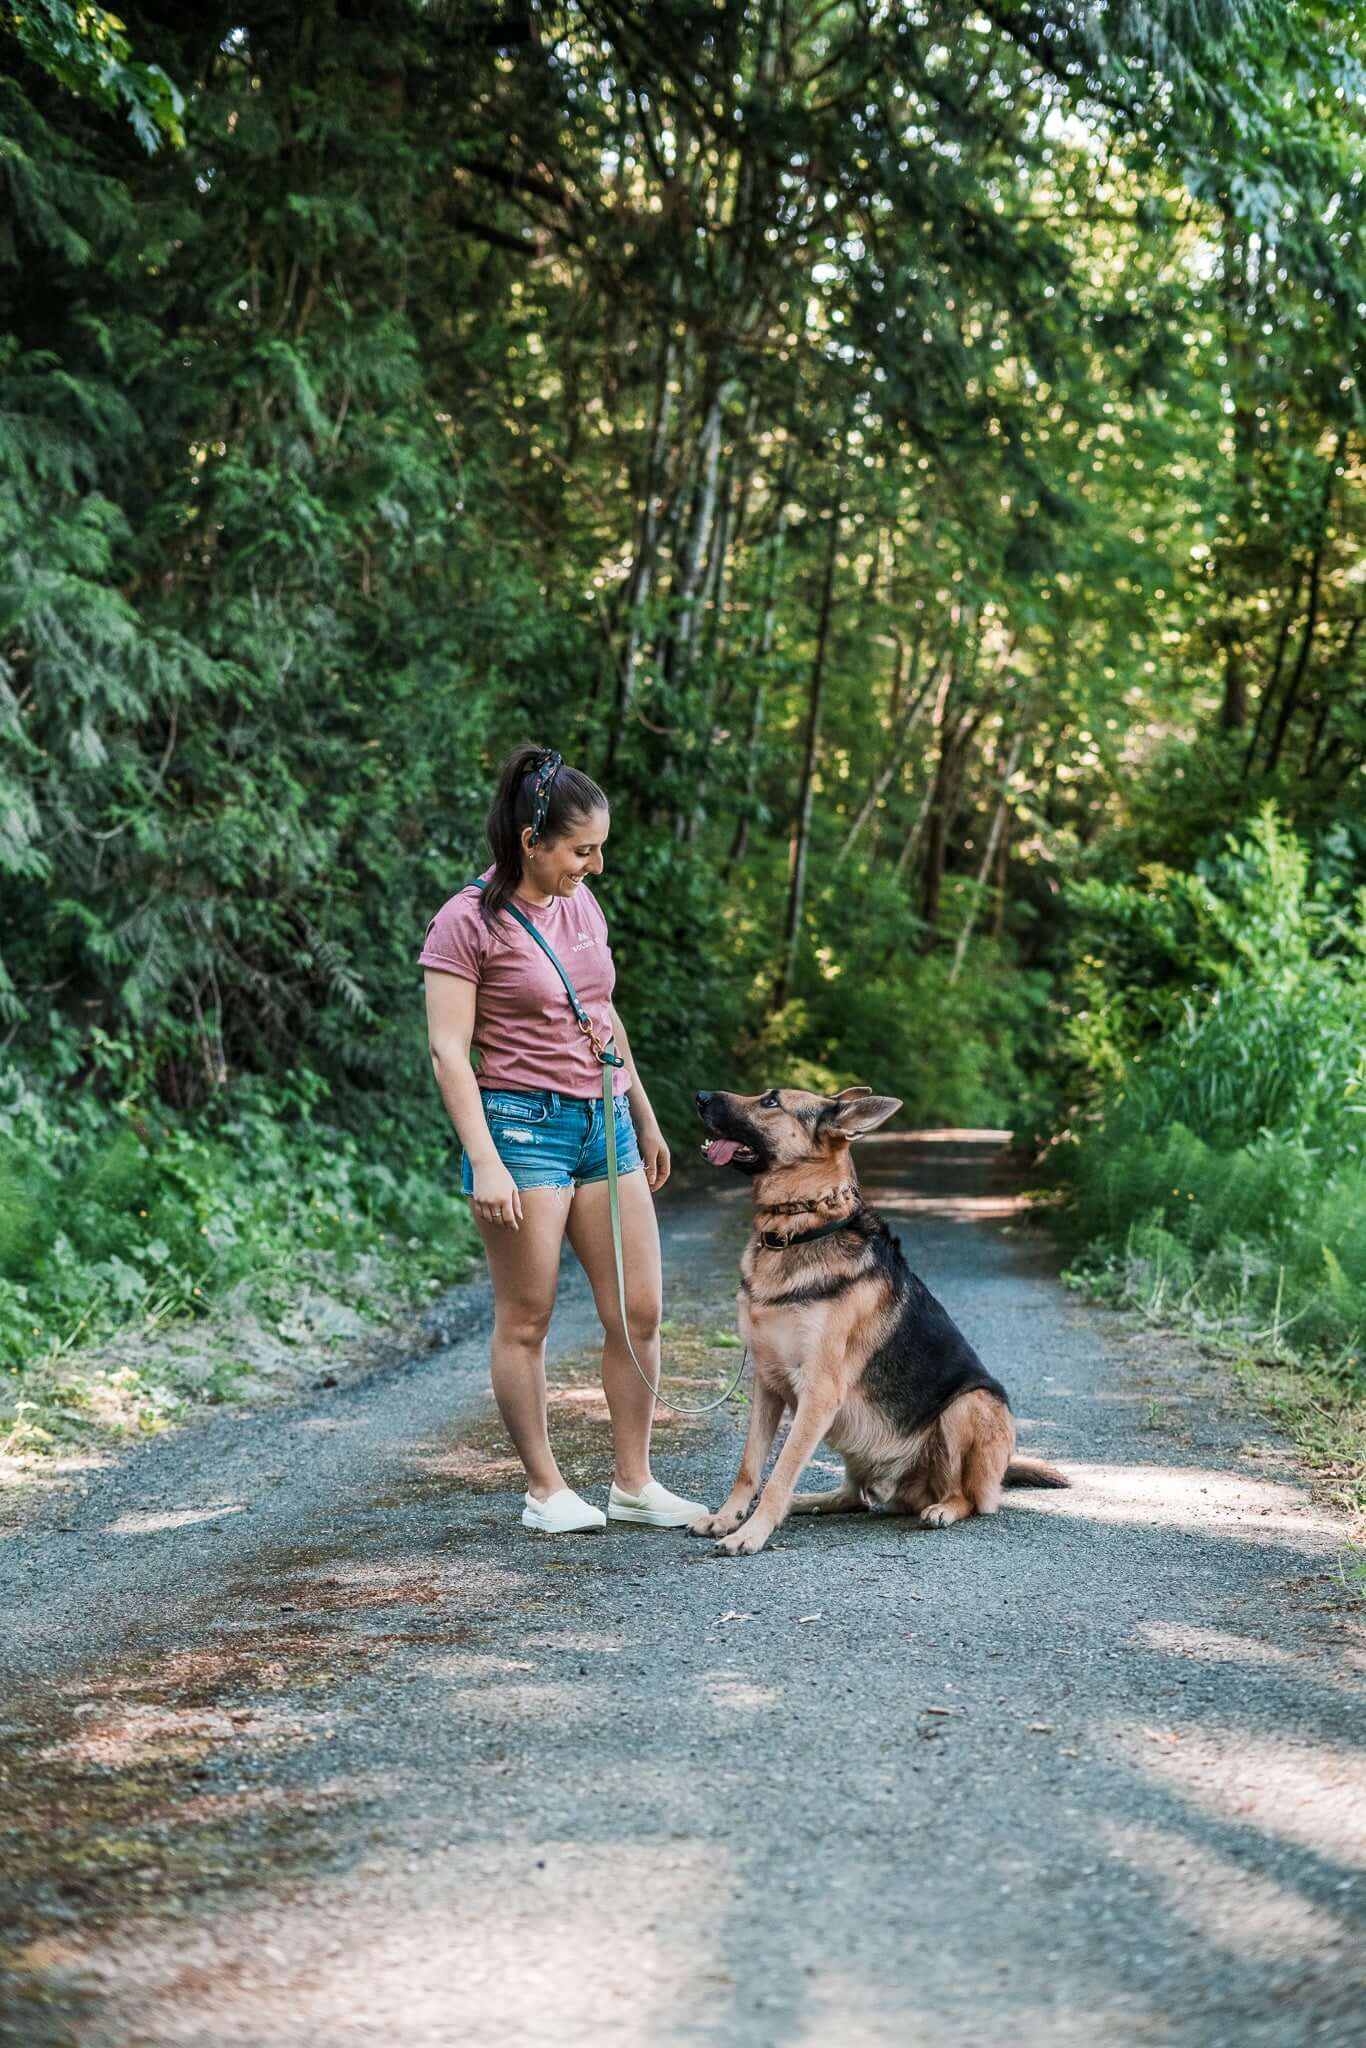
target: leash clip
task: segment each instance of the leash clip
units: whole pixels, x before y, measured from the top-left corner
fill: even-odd
[[[624,1067],[626,1063],[624,1057],[615,1053],[604,1043],[587,1012],[576,1011],[576,1022],[580,1030],[588,1040],[593,1053],[602,1066]]]

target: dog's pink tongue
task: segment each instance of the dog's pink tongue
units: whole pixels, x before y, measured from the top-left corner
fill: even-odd
[[[713,1138],[706,1142],[702,1149],[710,1164],[716,1167],[723,1167],[730,1162],[739,1148],[738,1142],[719,1138]]]

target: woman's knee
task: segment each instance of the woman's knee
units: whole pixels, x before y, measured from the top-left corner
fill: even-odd
[[[637,1348],[654,1343],[658,1339],[662,1315],[662,1303],[658,1294],[627,1296],[627,1327],[632,1345]],[[618,1302],[614,1298],[603,1314],[604,1327],[609,1336],[621,1337],[621,1320]]]
[[[521,1348],[535,1350],[544,1345],[549,1331],[554,1304],[523,1303],[495,1304],[495,1339]]]

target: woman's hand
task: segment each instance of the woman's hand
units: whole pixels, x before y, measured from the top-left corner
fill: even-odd
[[[473,1169],[472,1207],[478,1220],[503,1227],[520,1228],[522,1217],[520,1192],[507,1167],[498,1159],[489,1164]]]
[[[671,1171],[671,1154],[657,1122],[650,1120],[638,1130],[638,1141],[648,1184],[652,1191],[658,1191],[668,1179]]]

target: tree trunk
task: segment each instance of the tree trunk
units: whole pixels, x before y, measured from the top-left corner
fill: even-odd
[[[1220,286],[1233,413],[1232,434],[1233,460],[1231,537],[1221,551],[1220,564],[1224,617],[1219,634],[1224,650],[1224,686],[1220,717],[1222,731],[1239,731],[1247,724],[1247,700],[1242,653],[1247,571],[1241,555],[1255,526],[1253,510],[1257,432],[1249,331],[1254,315],[1252,303],[1254,288],[1247,235],[1228,212],[1224,213]]]
[[[733,457],[740,479],[732,508],[730,495],[726,499],[724,541],[717,540],[718,561],[706,643],[708,655],[714,657],[721,637],[730,582],[732,560],[738,563],[741,549],[747,538],[746,526],[751,490],[760,461],[752,443],[758,416],[758,394],[750,393],[739,443]],[[729,700],[732,685],[728,676],[718,684],[713,710],[718,716]]]
[[[921,951],[930,953],[937,941],[949,830],[957,808],[962,763],[982,714],[963,714],[944,742],[929,803],[928,832],[921,898]]]
[[[1310,742],[1304,761],[1303,775],[1307,778],[1313,776],[1331,749],[1321,754],[1329,720],[1337,695],[1327,687],[1326,681],[1319,695]],[[1349,625],[1335,663],[1344,680],[1343,697],[1350,692],[1350,670],[1355,647],[1363,622],[1363,614],[1358,614]]]
[[[1300,584],[1304,573],[1302,566],[1296,566],[1289,594],[1279,627],[1271,675],[1261,693],[1257,717],[1243,762],[1243,780],[1249,776],[1268,712],[1278,690],[1286,649],[1298,599]]]
[[[755,685],[747,747],[745,785],[735,830],[723,867],[723,880],[728,881],[733,870],[743,859],[747,850],[752,809],[757,787],[758,759],[764,719],[767,679],[761,674]]]
[[[816,643],[809,688],[801,777],[789,853],[789,884],[781,960],[769,1007],[774,1014],[785,1005],[795,973],[802,929],[816,764],[818,757],[826,664],[833,607],[833,595],[843,499],[837,497],[829,515],[829,532]]]
[[[833,869],[837,870],[852,854],[859,840],[883,799],[894,777],[902,767],[910,741],[932,696],[939,678],[939,666],[937,662],[925,682],[913,695],[903,715],[900,729],[892,731],[883,763],[870,786],[868,793],[835,858]],[[912,658],[912,677],[919,669],[919,648],[918,644]],[[904,663],[904,648],[898,639],[899,652]],[[894,689],[893,706],[897,695]]]
[[[1002,835],[1008,810],[1008,791],[1011,778],[1017,769],[1025,738],[1025,729],[1023,725],[1014,734],[1000,780],[1000,784],[987,840],[965,918],[956,943],[949,979],[951,985],[956,981],[960,973],[979,907],[985,895],[992,866]]]
[[[685,543],[676,586],[678,608],[666,658],[666,670],[673,682],[681,682],[689,664],[700,585],[710,560],[710,546],[717,501],[724,390],[709,367],[705,417],[698,446],[698,477],[693,513]]]
[[[746,854],[757,783],[768,679],[765,666],[772,651],[775,635],[779,579],[786,534],[786,501],[794,470],[794,456],[790,447],[785,453],[778,486],[777,524],[768,540],[767,581],[760,626],[752,649],[757,671],[747,744],[744,787],[735,832],[722,870],[725,881]]]
[[[1224,628],[1224,688],[1220,718],[1221,729],[1225,731],[1241,730],[1247,723],[1247,695],[1240,647],[1234,626],[1231,622]]]
[[[1291,719],[1297,706],[1318,620],[1322,566],[1327,539],[1327,529],[1336,467],[1345,454],[1347,436],[1345,428],[1339,435],[1324,479],[1318,533],[1311,563],[1306,620],[1295,667],[1286,689],[1266,763],[1269,773],[1277,768]]]
[[[642,489],[639,536],[626,598],[627,640],[619,671],[616,709],[607,750],[607,774],[614,768],[623,725],[634,699],[642,631],[643,612],[651,593],[657,550],[662,501],[659,488],[670,431],[673,401],[671,384],[675,343],[671,332],[666,332],[659,375],[654,425]]]
[[[893,870],[894,879],[900,880],[917,855],[921,838],[927,822],[936,779],[932,777],[904,841]],[[940,739],[939,743],[942,754],[943,740],[956,671],[952,662],[944,669],[934,709],[933,726]]]
[[[1007,808],[998,844],[996,870],[993,884],[994,900],[989,936],[996,942],[1004,936],[1010,847],[1013,834],[1014,814]]]

